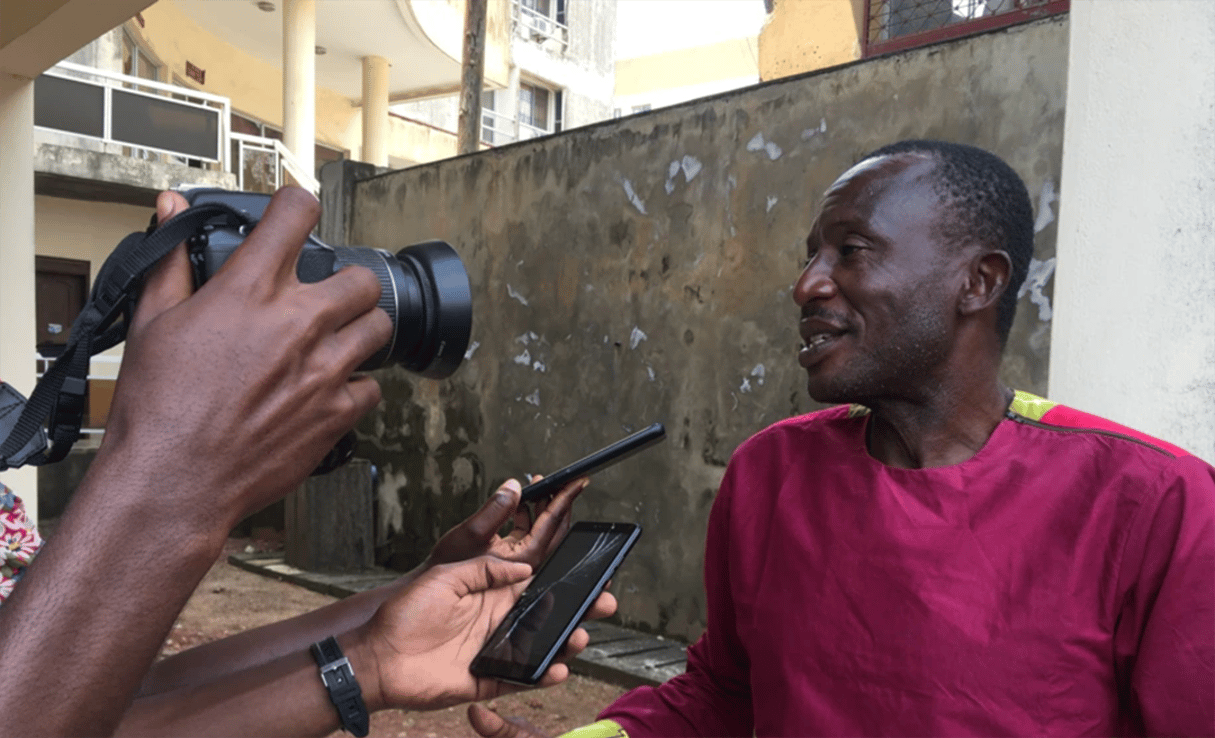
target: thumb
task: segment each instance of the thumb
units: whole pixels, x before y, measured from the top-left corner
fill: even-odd
[[[518,506],[521,490],[519,482],[514,479],[509,479],[499,487],[495,494],[491,495],[481,508],[468,519],[467,528],[469,535],[482,545],[488,544],[493,536],[510,518]]]
[[[542,734],[533,726],[517,718],[506,719],[483,705],[477,703],[469,704],[468,713],[469,721],[475,732],[484,738],[542,738]]]
[[[149,271],[132,320],[131,331],[136,333],[161,314],[186,299],[193,291],[193,281],[187,252],[183,244],[178,246]],[[179,213],[189,208],[189,204],[179,193],[165,191],[158,196],[156,206],[157,223],[162,224]]]
[[[509,561],[491,556],[484,556],[461,563],[450,565],[458,583],[463,591],[460,596],[506,587],[524,581],[531,573],[532,567],[526,563]]]

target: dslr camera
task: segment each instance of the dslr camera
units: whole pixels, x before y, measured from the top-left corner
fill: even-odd
[[[386,251],[367,247],[331,246],[311,235],[303,246],[296,269],[300,282],[315,283],[352,264],[369,268],[381,282],[380,307],[390,316],[394,329],[392,339],[358,369],[371,371],[394,363],[427,378],[448,378],[460,364],[468,347],[472,320],[471,292],[467,273],[454,249],[443,241],[428,241],[404,247],[394,255]],[[243,241],[251,226],[206,225],[186,241],[196,286],[201,285],[221,267]],[[210,203],[226,204],[245,214],[251,222],[260,221],[270,199],[269,195],[197,187],[181,193],[192,206]]]

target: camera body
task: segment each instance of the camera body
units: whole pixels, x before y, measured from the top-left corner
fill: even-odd
[[[453,247],[442,241],[429,241],[407,246],[394,255],[384,250],[366,247],[330,246],[310,234],[302,249],[295,269],[300,282],[312,283],[325,279],[348,265],[367,266],[381,282],[379,306],[391,317],[394,329],[391,340],[358,368],[365,371],[396,363],[411,371],[430,378],[448,378],[460,364],[468,347],[472,317],[471,292],[467,273]],[[196,286],[201,285],[217,272],[247,236],[251,226],[206,225],[186,241]],[[259,221],[270,201],[270,195],[199,187],[182,193],[191,205],[218,202],[238,209],[253,222]]]

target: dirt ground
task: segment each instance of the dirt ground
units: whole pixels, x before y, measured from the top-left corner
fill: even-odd
[[[228,553],[245,550],[248,545],[260,549],[273,547],[273,543],[234,538],[229,540],[227,550],[202,581],[180,616],[162,650],[165,656],[248,629],[300,614],[332,602],[334,598],[238,569],[226,563]],[[622,693],[623,688],[573,674],[567,682],[554,688],[517,694],[493,700],[490,705],[505,715],[522,717],[554,736],[594,721],[598,711]],[[468,724],[464,706],[429,712],[383,711],[372,716],[370,735],[378,737],[399,736],[441,738],[476,735]],[[334,736],[348,735],[339,731]]]

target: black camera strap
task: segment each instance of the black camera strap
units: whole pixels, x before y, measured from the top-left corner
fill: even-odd
[[[237,226],[252,224],[247,214],[224,203],[199,204],[180,213],[157,229],[155,219],[147,231],[133,233],[123,239],[101,268],[88,301],[74,322],[65,349],[40,380],[27,401],[10,385],[0,383],[0,470],[27,465],[41,465],[62,460],[79,437],[86,406],[89,358],[125,340],[133,310],[147,272],[181,242],[198,233],[208,224]]]

